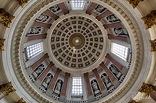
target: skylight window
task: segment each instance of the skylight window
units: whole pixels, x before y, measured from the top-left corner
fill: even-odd
[[[27,58],[31,58],[35,56],[41,52],[43,51],[43,44],[41,43],[36,43],[38,44],[31,45],[27,47],[26,46]]]
[[[84,9],[85,1],[83,0],[71,0],[71,2],[70,2],[72,10],[83,10]]]
[[[117,44],[115,43],[111,43],[111,52],[119,57],[124,60],[127,61],[128,52],[128,48],[122,45]]]
[[[82,82],[81,77],[73,77],[72,88],[72,96],[82,96]]]

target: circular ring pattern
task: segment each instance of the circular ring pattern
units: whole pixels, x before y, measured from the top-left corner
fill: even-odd
[[[104,48],[104,40],[102,32],[99,28],[98,25],[91,20],[87,18],[79,16],[74,16],[65,19],[59,23],[58,24],[54,29],[52,33],[51,40],[51,44],[52,52],[55,58],[63,65],[70,68],[79,69],[85,68],[93,64],[98,60],[101,55],[102,51]]]

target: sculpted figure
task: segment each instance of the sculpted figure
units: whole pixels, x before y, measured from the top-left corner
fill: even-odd
[[[34,72],[32,74],[35,80],[36,80],[39,75],[41,74],[44,69],[45,69],[43,64],[42,64],[38,66],[36,70],[34,70]]]
[[[36,20],[41,22],[45,22],[49,17],[49,16],[41,14]]]
[[[127,30],[123,28],[114,28],[114,31],[117,36],[122,36],[123,35],[124,36],[128,34]]]
[[[46,91],[48,87],[52,78],[52,74],[48,74],[42,83],[42,85],[45,89]]]
[[[39,34],[40,30],[41,32],[41,27],[33,27],[31,28],[30,29],[30,34]]]
[[[62,85],[61,80],[59,80],[56,85],[56,87],[54,91],[55,93],[60,94],[61,86]]]

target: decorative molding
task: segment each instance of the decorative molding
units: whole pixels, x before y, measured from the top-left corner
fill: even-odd
[[[136,102],[136,101],[132,99],[133,100],[131,100],[127,103],[138,103],[140,102]]]
[[[137,5],[138,7],[138,5],[141,1],[145,1],[143,0],[127,0],[132,6],[134,9]]]
[[[17,103],[26,103],[23,99],[22,97],[18,102],[14,102]]]
[[[5,39],[0,38],[0,51],[4,51],[4,43]]]
[[[30,0],[17,0],[22,7],[24,7],[24,5]]]
[[[15,91],[16,91],[12,85],[10,81],[9,83],[7,83],[0,85],[0,92],[3,93],[4,96],[6,96]]]
[[[1,22],[4,26],[9,27],[10,27],[10,25],[12,21],[14,18],[14,16],[13,16],[7,12],[2,8],[0,8],[0,24]]]
[[[156,51],[156,39],[152,40],[150,40],[151,46],[151,52],[152,52]]]
[[[17,33],[14,34],[16,34],[14,40],[15,40],[13,44],[14,44],[12,49],[12,53],[14,53],[13,60],[17,60],[14,63],[15,68],[14,69],[16,74],[18,78],[23,78],[18,80],[23,84],[21,85],[28,85],[25,88],[25,89],[36,101],[41,102],[48,103],[50,102],[49,99],[45,98],[34,90],[30,85],[24,75],[22,69],[25,69],[21,67],[19,57],[19,46],[21,39],[22,34],[24,29],[28,22],[34,15],[39,10],[43,7],[47,5],[49,3],[53,1],[54,0],[48,0],[48,2],[45,1],[45,2],[42,1],[35,9],[31,9],[30,13],[24,18],[23,17],[23,22],[21,19],[21,25],[19,24],[17,29]],[[121,89],[117,92],[112,95],[109,99],[106,99],[102,102],[108,102],[110,103],[115,102],[120,99],[123,95],[125,95],[127,91],[131,88],[132,84],[136,81],[137,75],[141,68],[140,65],[141,65],[140,61],[142,56],[140,52],[141,46],[142,48],[141,44],[138,39],[139,31],[132,19],[117,5],[114,2],[114,0],[112,1],[104,0],[103,2],[107,4],[113,8],[120,12],[121,16],[123,16],[126,20],[129,27],[130,25],[132,32],[133,30],[134,37],[133,37],[135,42],[134,44],[136,48],[135,57],[136,58],[134,64],[134,70],[132,74],[129,78],[127,82],[125,84],[122,89]]]
[[[142,21],[143,19],[145,26],[146,24],[146,29],[150,28],[154,25],[156,24],[156,10],[154,10],[150,12],[150,14],[145,15],[147,16],[142,17]]]
[[[145,93],[146,96],[149,96],[151,92],[155,91],[154,86],[150,84],[144,83],[143,83],[141,87],[138,91],[142,93]]]

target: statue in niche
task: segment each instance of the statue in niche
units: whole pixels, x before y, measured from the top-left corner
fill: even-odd
[[[110,15],[107,17],[105,18],[111,23],[121,22],[120,21],[120,19],[119,19],[113,14],[114,15]]]
[[[101,94],[100,89],[96,80],[92,80],[91,83],[94,94],[96,96],[100,94]]]
[[[41,31],[41,27],[32,27],[31,29],[30,27],[30,32],[27,34],[39,34]]]
[[[119,81],[120,79],[122,75],[122,74],[114,64],[111,64],[109,68],[110,70],[115,76]]]
[[[50,73],[48,73],[48,74],[43,81],[41,85],[44,89],[45,90],[47,90],[53,77],[54,76]]]
[[[102,13],[103,12],[107,9],[103,7],[104,6],[98,5],[95,9],[98,13]]]
[[[41,22],[45,22],[49,17],[49,16],[41,14],[36,20],[37,21]]]
[[[60,95],[61,90],[63,82],[63,81],[59,79],[56,84],[55,86],[54,93],[56,93],[59,97]]]
[[[60,10],[60,7],[57,5],[55,5],[49,8],[50,10],[51,11],[55,13],[56,12]]]
[[[126,29],[124,28],[114,28],[114,33],[118,36],[128,36],[128,33]]]
[[[101,78],[107,89],[108,91],[112,85],[113,86],[112,82],[111,81],[107,75],[106,73],[105,73],[101,75]]]
[[[39,76],[43,71],[45,68],[43,64],[41,64],[33,71],[32,75],[35,81],[36,81]]]

